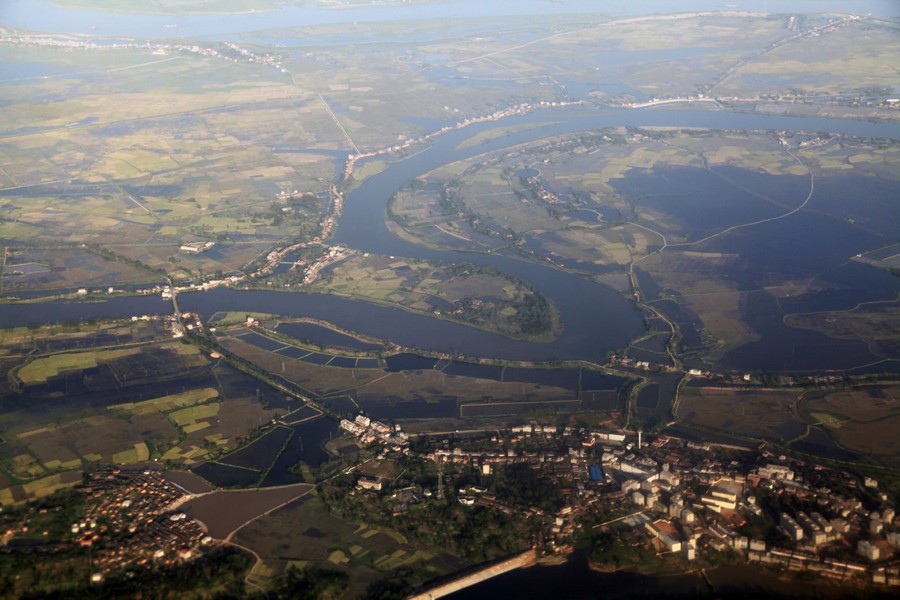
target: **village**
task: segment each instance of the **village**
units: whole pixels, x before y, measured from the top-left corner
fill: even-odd
[[[81,485],[76,488],[77,497],[84,503],[84,510],[70,525],[70,529],[53,544],[33,544],[30,551],[37,554],[55,554],[74,547],[89,550],[91,574],[90,583],[100,585],[111,576],[153,568],[174,566],[196,558],[213,547],[213,542],[199,522],[182,512],[170,510],[174,503],[187,494],[165,479],[161,470],[137,467],[100,469],[86,475]],[[3,545],[6,552],[21,549],[14,543],[17,538],[48,537],[49,531],[33,531],[35,523],[44,520],[48,509],[33,507],[23,512],[0,515],[3,519]]]
[[[699,569],[726,563],[743,563],[823,577],[844,585],[900,586],[900,533],[894,509],[874,479],[783,455],[763,444],[749,451],[662,435],[653,436],[600,427],[591,428],[529,423],[492,431],[433,434],[408,434],[394,426],[360,415],[341,421],[341,429],[374,452],[371,458],[342,471],[356,482],[350,493],[379,497],[394,514],[410,514],[416,506],[430,502],[453,502],[464,509],[493,511],[531,524],[528,557],[566,556],[587,538],[615,540],[606,549],[595,550],[594,560],[626,561],[630,553],[654,553],[662,564]],[[91,550],[91,584],[99,585],[112,576],[153,567],[178,565],[197,558],[217,546],[200,523],[179,510],[179,500],[187,495],[157,469],[139,467],[105,468],[86,474],[76,493],[85,508],[58,543],[34,546],[33,553],[54,553],[73,546]],[[399,458],[437,467],[433,485],[397,485],[398,477],[374,477],[368,467]],[[3,516],[5,542],[26,536],[41,520],[35,508]],[[540,497],[524,498],[495,483],[500,473],[507,482],[518,477],[527,488],[542,490]]]
[[[522,425],[490,433],[414,436],[409,447],[375,434],[364,416],[343,426],[369,441],[440,466],[433,488],[391,490],[389,481],[361,474],[357,476],[357,492],[391,497],[395,513],[432,498],[455,500],[465,506],[517,514],[541,525],[531,542],[538,555],[567,554],[585,533],[598,532],[611,536],[621,548],[649,548],[664,561],[704,565],[732,562],[753,563],[787,571],[812,573],[844,584],[900,586],[900,535],[895,512],[875,480],[817,464],[787,457],[761,445],[758,449],[744,452],[667,436],[648,436],[537,424]],[[513,465],[526,465],[526,471],[560,493],[559,509],[526,505],[498,494],[490,476]]]

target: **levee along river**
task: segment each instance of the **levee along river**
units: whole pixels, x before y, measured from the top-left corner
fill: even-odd
[[[642,313],[625,296],[582,276],[509,256],[432,250],[396,238],[385,225],[385,207],[395,192],[408,180],[445,164],[526,141],[567,132],[622,126],[677,126],[735,130],[825,131],[847,135],[900,139],[900,124],[845,120],[815,119],[714,111],[655,109],[579,109],[571,110],[544,110],[449,131],[417,154],[399,158],[349,194],[334,242],[365,252],[456,263],[469,262],[491,266],[529,283],[550,298],[560,311],[564,331],[552,342],[515,341],[464,325],[368,303],[319,294],[227,289],[179,294],[181,310],[196,311],[207,317],[217,311],[242,310],[319,318],[349,329],[412,347],[475,356],[540,361],[571,359],[600,360],[607,352],[619,348],[643,331]],[[89,303],[55,301],[39,304],[6,304],[0,311],[0,325],[7,327],[67,320],[126,316],[136,314],[163,314],[170,311],[170,304],[144,297],[132,297]],[[460,151],[458,144],[489,128],[522,123],[541,124],[533,128]]]

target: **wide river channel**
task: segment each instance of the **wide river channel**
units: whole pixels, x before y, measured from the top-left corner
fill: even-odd
[[[201,312],[206,318],[217,311],[251,311],[318,318],[355,331],[390,340],[404,346],[475,356],[540,361],[571,359],[602,360],[606,352],[621,347],[643,331],[642,313],[624,296],[585,277],[523,260],[513,255],[469,253],[424,248],[397,238],[385,227],[385,205],[404,183],[442,165],[520,143],[561,133],[621,126],[676,126],[736,130],[826,131],[837,134],[900,139],[900,124],[790,117],[720,111],[665,109],[578,109],[548,109],[448,131],[417,153],[398,158],[383,171],[366,180],[348,195],[334,242],[364,252],[453,263],[468,262],[494,267],[528,283],[554,301],[562,318],[563,332],[554,342],[516,341],[468,326],[360,301],[319,294],[222,289],[178,295],[181,310]],[[37,304],[6,304],[0,312],[0,325],[5,327],[59,321],[171,312],[171,305],[153,297],[121,297],[98,303],[59,301]],[[466,149],[459,149],[460,143],[489,128],[527,123],[535,127]]]

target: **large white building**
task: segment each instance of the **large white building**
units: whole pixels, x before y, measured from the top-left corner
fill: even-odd
[[[879,560],[880,556],[880,550],[877,545],[871,543],[865,540],[860,540],[857,547],[857,553],[871,561]]]
[[[721,512],[724,509],[734,510],[737,506],[742,493],[743,487],[740,483],[730,479],[721,479],[710,487],[709,491],[701,498],[702,502],[717,512]]]
[[[794,480],[794,472],[786,466],[775,464],[768,464],[767,466],[758,468],[758,474],[760,477],[774,480]]]
[[[803,537],[803,530],[797,522],[789,515],[783,512],[780,517],[780,525],[787,535],[794,541],[800,541]]]

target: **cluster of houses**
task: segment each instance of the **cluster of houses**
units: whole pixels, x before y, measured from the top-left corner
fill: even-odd
[[[409,442],[408,435],[400,430],[400,426],[392,427],[378,421],[374,421],[363,415],[357,415],[353,421],[342,419],[340,423],[340,427],[354,436],[362,442],[367,444],[374,443],[379,443],[391,448],[402,448],[407,446]]]
[[[652,544],[660,554],[678,555],[690,562],[710,553],[726,553],[746,561],[814,573],[851,584],[900,585],[900,533],[893,508],[877,489],[877,482],[836,469],[772,454],[766,450],[723,450],[711,445],[658,435],[646,444],[621,431],[592,431],[582,428],[530,424],[492,433],[448,437],[433,444],[418,457],[442,464],[443,477],[449,481],[453,472],[475,467],[485,483],[501,464],[528,463],[538,476],[552,481],[563,492],[564,506],[556,515],[532,507],[513,506],[486,486],[462,485],[455,496],[460,503],[509,513],[517,512],[544,524],[537,545],[547,551],[567,550],[588,515],[600,511],[622,515],[607,526],[630,543]],[[342,426],[356,435],[376,436],[365,417]],[[382,490],[381,480],[362,478],[360,488]],[[429,489],[415,496],[423,502],[433,494]],[[386,435],[391,428],[380,426]]]
[[[737,552],[749,562],[781,566],[790,570],[807,571],[844,581],[854,580],[893,585],[900,585],[900,564],[892,559],[900,548],[900,534],[896,533],[894,509],[879,495],[876,509],[866,508],[865,502],[873,503],[872,496],[851,474],[783,457],[751,452],[725,464],[710,447],[658,437],[644,452],[605,451],[601,459],[604,471],[634,505],[650,520],[641,523],[666,552],[680,552],[690,561],[703,549]],[[756,538],[746,534],[745,524],[754,517],[777,520],[775,530]],[[859,497],[845,495],[847,490],[856,490]],[[783,508],[772,516],[773,507]]]
[[[198,556],[212,540],[197,521],[182,513],[169,511],[170,506],[185,493],[167,481],[158,470],[129,470],[116,468],[94,471],[79,489],[86,501],[86,509],[82,519],[71,525],[73,543],[92,548],[92,583],[101,583],[109,574],[142,568],[171,566]]]

